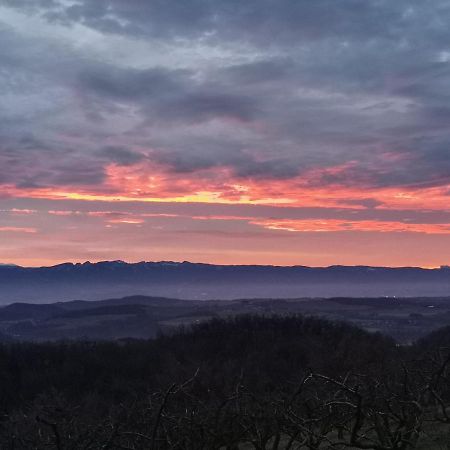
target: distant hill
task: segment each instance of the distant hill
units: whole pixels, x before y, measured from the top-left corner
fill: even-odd
[[[343,296],[362,297],[395,296],[409,297],[424,296],[441,296],[450,294],[450,270],[445,267],[438,269],[428,269],[412,267],[396,268],[357,266],[334,266],[319,268],[302,266],[218,265],[183,262],[151,262],[129,263],[121,261],[106,261],[95,263],[65,263],[50,267],[29,268],[10,265],[0,265],[0,305],[16,302],[43,303],[81,299],[90,300],[131,295],[146,295],[171,297],[183,299],[234,299],[238,298],[328,297]]]
[[[345,321],[371,332],[378,332],[391,337],[402,343],[411,343],[433,330],[450,325],[450,297],[384,298],[350,298],[346,297],[324,298],[212,300],[183,300],[160,297],[132,296],[98,301],[75,301],[40,304],[16,303],[0,308],[0,340],[31,341],[41,341],[66,339],[115,340],[125,338],[155,338],[159,332],[172,334],[179,327],[203,322],[208,319],[233,317],[245,314],[268,317],[273,315],[292,316],[300,314],[304,316],[315,316],[341,322]]]

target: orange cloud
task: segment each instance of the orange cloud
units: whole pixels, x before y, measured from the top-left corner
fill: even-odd
[[[145,222],[143,219],[133,218],[120,218],[118,219],[113,219],[107,220],[108,223],[117,224],[141,224]]]
[[[85,186],[72,186],[37,188],[19,188],[12,186],[3,186],[4,193],[9,196],[60,200],[62,199],[92,201],[122,202],[126,201],[184,203],[204,203],[256,205],[284,205],[302,207],[324,207],[365,209],[368,198],[378,209],[399,209],[410,210],[419,209],[449,211],[449,199],[450,185],[435,187],[420,186],[392,187],[370,187],[369,182],[349,187],[335,180],[324,183],[322,179],[339,175],[337,179],[353,166],[351,162],[339,166],[313,170],[301,176],[289,179],[237,179],[228,168],[213,168],[190,173],[170,173],[163,167],[147,163],[142,163],[124,167],[113,164],[108,165],[106,169],[107,177],[105,184],[96,188]],[[49,214],[61,215],[70,213],[53,211]]]
[[[49,209],[48,214],[52,215],[61,216],[70,216],[83,214],[79,211],[63,210],[50,210]]]
[[[293,220],[283,219],[277,220],[264,219],[260,220],[253,220],[249,222],[267,229],[288,231],[293,232],[328,232],[351,231],[378,232],[408,232],[432,234],[450,234],[450,224],[414,224],[392,221],[370,221],[366,220],[358,221],[339,220],[335,219],[325,220],[316,220],[312,219],[302,220]]]
[[[431,234],[450,234],[450,223],[412,223],[411,219],[399,220],[354,219],[310,218],[301,219],[283,218],[269,218],[246,215],[207,214],[203,215],[189,214],[146,213],[119,211],[90,211],[82,212],[78,211],[77,214],[83,214],[90,217],[96,217],[104,219],[109,224],[144,224],[147,218],[166,218],[171,219],[182,218],[197,221],[238,221],[272,230],[296,232],[329,232],[354,231],[391,233],[396,232],[407,232]],[[354,211],[347,212],[347,216],[352,216]],[[56,215],[67,215],[65,210],[62,214]]]

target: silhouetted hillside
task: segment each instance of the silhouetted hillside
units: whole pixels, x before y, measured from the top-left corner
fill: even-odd
[[[439,348],[450,348],[450,325],[441,328],[434,331],[417,341],[417,347],[423,351],[427,351],[428,349]]]
[[[448,335],[448,330],[443,330],[413,346],[399,347],[394,341],[379,334],[369,333],[347,324],[306,317],[266,317],[245,315],[229,319],[213,319],[153,340],[123,340],[119,342],[80,342],[1,344],[0,349],[0,399],[2,407],[0,425],[0,446],[6,450],[51,449],[193,449],[265,449],[278,450],[295,448],[309,450],[330,449],[423,450],[444,449],[449,435],[448,409],[450,405],[450,350],[430,346],[424,351],[423,342],[431,342],[438,333]]]
[[[244,384],[264,390],[277,390],[280,383],[294,382],[300,374],[311,368],[315,368],[331,375],[370,366],[377,366],[396,348],[392,340],[379,334],[371,334],[346,323],[334,323],[320,319],[297,316],[286,317],[274,316],[270,318],[244,315],[228,319],[216,319],[180,329],[171,335],[163,335],[151,341],[125,340],[118,343],[96,342],[77,342],[29,344],[8,344],[0,347],[1,398],[4,406],[11,403],[11,407],[34,398],[37,394],[56,389],[69,398],[75,400],[88,393],[101,392],[102,398],[120,396],[130,388],[157,389],[165,386],[169,381],[181,382],[200,368],[200,382],[214,386],[215,395],[232,386],[238,376]]]

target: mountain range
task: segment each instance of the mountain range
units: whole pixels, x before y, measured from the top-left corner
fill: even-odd
[[[387,267],[352,266],[309,267],[305,266],[231,265],[220,265],[171,261],[128,263],[121,261],[104,261],[95,263],[65,263],[48,267],[23,267],[12,265],[0,265],[0,304],[6,305],[15,302],[44,303],[75,300],[100,300],[106,298],[135,295],[161,296],[174,298],[203,300],[210,299],[325,297],[347,296],[354,297],[392,297],[445,296],[450,294],[450,268],[446,266],[435,269],[412,267],[391,268]]]

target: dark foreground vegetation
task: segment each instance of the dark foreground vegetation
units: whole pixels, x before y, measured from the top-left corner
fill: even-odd
[[[282,449],[372,449],[377,450],[450,449],[450,328],[437,331],[411,346],[401,347],[392,340],[379,334],[372,334],[350,325],[301,316],[285,317],[238,316],[230,319],[214,319],[153,340],[124,340],[117,342],[4,343],[0,348],[0,449],[28,449],[189,449],[193,450]]]

